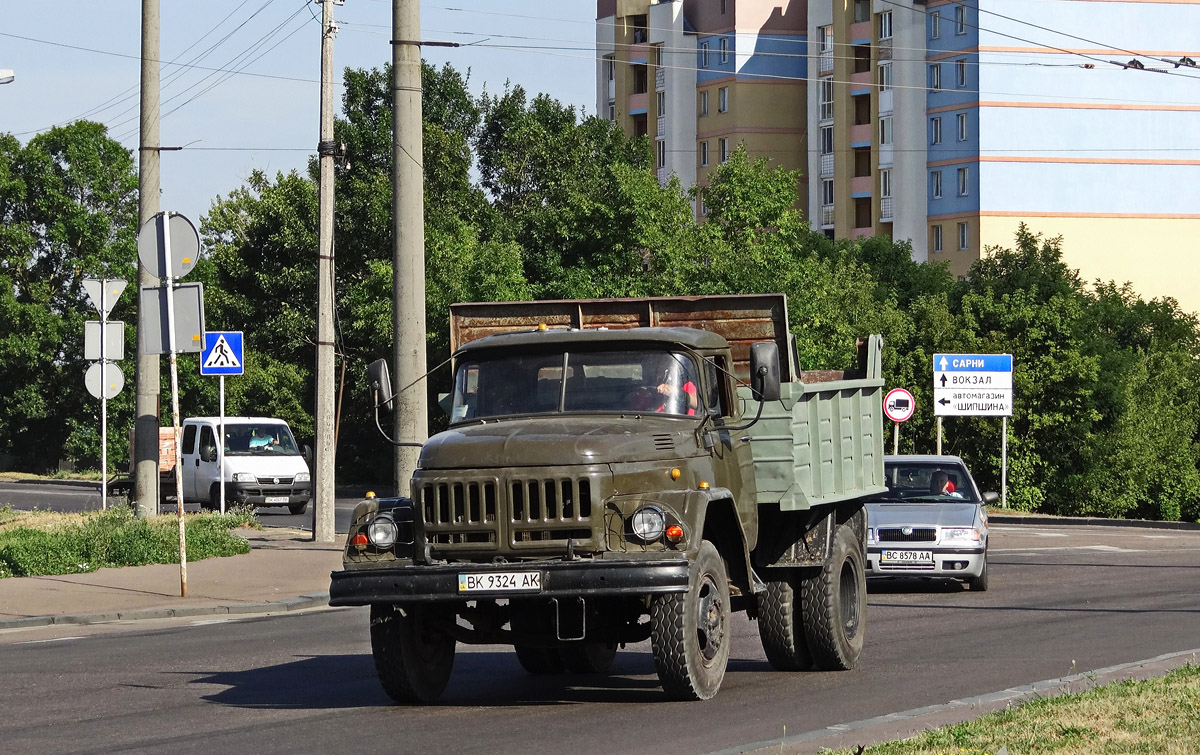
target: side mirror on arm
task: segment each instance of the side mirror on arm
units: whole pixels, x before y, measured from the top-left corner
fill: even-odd
[[[780,397],[780,365],[778,347],[774,342],[759,342],[751,345],[750,358],[751,376],[751,388],[754,395],[759,401],[777,401]]]
[[[367,370],[368,378],[368,384],[372,394],[375,407],[389,413],[393,410],[393,397],[388,366],[386,359],[379,359],[369,365]]]
[[[217,461],[217,450],[215,446],[207,445],[201,449],[200,456],[206,462],[213,462]]]
[[[984,504],[993,504],[999,500],[999,494],[993,491],[992,491],[982,493],[982,500]]]

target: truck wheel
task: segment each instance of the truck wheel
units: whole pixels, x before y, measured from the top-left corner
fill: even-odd
[[[388,604],[372,604],[370,632],[373,656],[378,676],[385,691],[394,701],[402,703],[429,703],[438,699],[447,685],[453,665],[455,650],[455,639],[440,629],[437,622],[445,608],[425,605],[396,606]]]
[[[866,593],[863,545],[850,526],[839,523],[835,533],[831,557],[818,571],[802,580],[800,586],[805,635],[815,667],[819,670],[849,670],[857,665],[863,648],[865,633]]]
[[[561,649],[561,655],[568,672],[579,674],[601,674],[608,671],[615,659],[617,648],[616,644],[598,643],[586,643],[567,646]]]
[[[979,591],[986,591],[988,587],[987,556],[985,551],[983,565],[979,575],[966,580],[967,585],[972,592]]]
[[[295,515],[303,514],[307,509],[309,503],[306,502],[298,504],[290,505],[288,507],[290,513]]]
[[[775,669],[783,671],[797,671],[809,669],[814,662],[808,648],[799,596],[800,591],[794,579],[786,578],[767,582],[765,591],[758,596],[758,628],[763,647],[769,662]]]
[[[717,692],[724,676],[730,651],[731,634],[729,585],[724,562],[714,545],[708,541],[702,541],[696,560],[691,565],[687,592],[655,596],[651,608],[651,636],[654,661],[661,684],[669,697],[681,700],[704,700],[712,698]]]

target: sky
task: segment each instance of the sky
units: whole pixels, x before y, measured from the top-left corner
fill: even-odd
[[[320,5],[309,0],[161,0],[161,144],[185,149],[162,152],[160,209],[183,213],[198,226],[215,198],[241,186],[255,168],[269,174],[304,169],[319,140]],[[14,69],[15,81],[0,87],[0,132],[12,133],[23,144],[39,132],[83,118],[106,124],[110,135],[136,154],[138,143],[141,7],[139,0],[0,0],[0,69]],[[583,109],[588,116],[595,112],[595,3],[588,0],[553,3],[530,0],[447,0],[420,3],[422,41],[454,41],[471,47],[424,47],[425,61],[469,72],[472,92],[503,92],[507,81]],[[381,68],[391,60],[392,0],[347,0],[333,11],[340,28],[334,43],[336,113],[341,113],[341,72],[346,68]]]

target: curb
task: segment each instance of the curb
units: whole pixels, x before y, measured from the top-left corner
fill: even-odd
[[[207,606],[192,606],[142,609],[101,613],[64,615],[47,615],[0,619],[0,629],[20,629],[56,625],[78,625],[152,619],[179,618],[207,615],[232,615],[289,612],[329,607],[329,596],[327,592],[307,594],[274,602],[260,602]]]
[[[1026,525],[1060,525],[1121,527],[1200,531],[1200,523],[1175,521],[1139,520],[1111,519],[1087,517],[1036,516],[995,514],[988,512],[988,523]]]

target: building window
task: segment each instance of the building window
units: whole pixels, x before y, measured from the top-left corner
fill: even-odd
[[[853,0],[854,22],[859,23],[865,22],[870,20],[871,10],[871,0]]]
[[[930,39],[940,39],[940,12],[935,11],[930,13]]]
[[[956,86],[961,88],[966,86],[967,80],[967,62],[964,58],[956,61]]]
[[[616,114],[615,103],[610,102],[608,106],[608,118],[611,122],[616,120]]]
[[[892,21],[892,11],[886,11],[879,14],[879,39],[889,39],[893,36]]]
[[[821,183],[822,195],[822,204],[828,206],[834,204],[834,181],[831,179],[822,179]]]
[[[961,113],[957,115],[957,133],[958,141],[966,141],[968,136],[968,125],[967,114]]]
[[[708,41],[702,41],[700,44],[700,61],[699,68],[707,68],[709,64],[709,45]]]
[[[819,103],[819,116],[821,120],[831,120],[833,117],[833,103],[834,83],[832,78],[821,78],[818,89]]]
[[[932,251],[935,253],[943,253],[943,230],[941,225],[934,225],[932,228],[932,237],[931,241],[932,245]]]
[[[891,116],[886,116],[879,119],[879,140],[880,146],[891,145],[893,141],[893,120]]]
[[[699,94],[699,116],[707,116],[709,111],[709,92],[706,90],[702,90]]]
[[[723,64],[728,62],[728,37],[723,37],[719,39],[720,62]]]
[[[656,92],[657,110],[657,115],[661,117],[666,115],[666,92]]]
[[[657,168],[664,168],[666,164],[666,141],[661,139],[656,141],[657,153]]]
[[[659,67],[663,67],[663,46],[660,44],[654,46],[654,64]]]
[[[969,192],[969,168],[964,167],[957,168],[958,196],[967,196]]]
[[[823,26],[818,28],[818,34],[820,47],[819,52],[832,52],[833,48],[833,33],[832,26]]]
[[[892,67],[891,62],[879,63],[878,69],[879,75],[879,88],[882,92],[892,89]]]
[[[728,138],[719,138],[719,155],[720,163],[724,164],[728,159],[729,155],[728,144]]]
[[[832,126],[824,126],[820,128],[821,150],[822,155],[832,154],[834,150],[833,144],[834,142],[834,130]]]
[[[709,216],[709,210],[706,203],[701,199],[700,208],[700,214],[705,217]]]
[[[930,67],[930,86],[933,91],[941,90],[941,68],[939,63],[933,63]]]
[[[966,22],[966,10],[965,6],[960,4],[955,9],[955,31],[956,35],[962,35],[966,34],[967,25]]]
[[[729,108],[729,96],[728,87],[720,87],[718,91],[719,98],[718,111],[722,113],[727,112]]]
[[[937,199],[942,197],[942,171],[933,171],[931,174],[931,189],[933,198]]]
[[[700,143],[700,163],[702,167],[709,165],[709,144],[706,140]]]
[[[942,137],[942,122],[940,117],[932,117],[930,121],[930,143],[935,145],[941,143]]]
[[[891,198],[892,193],[890,177],[891,169],[880,169],[880,194],[881,198]]]
[[[721,14],[727,14],[727,0],[721,0],[720,6],[720,10]]]
[[[957,225],[958,237],[958,250],[967,250],[969,245],[969,234],[968,223],[964,222],[959,222]]]

